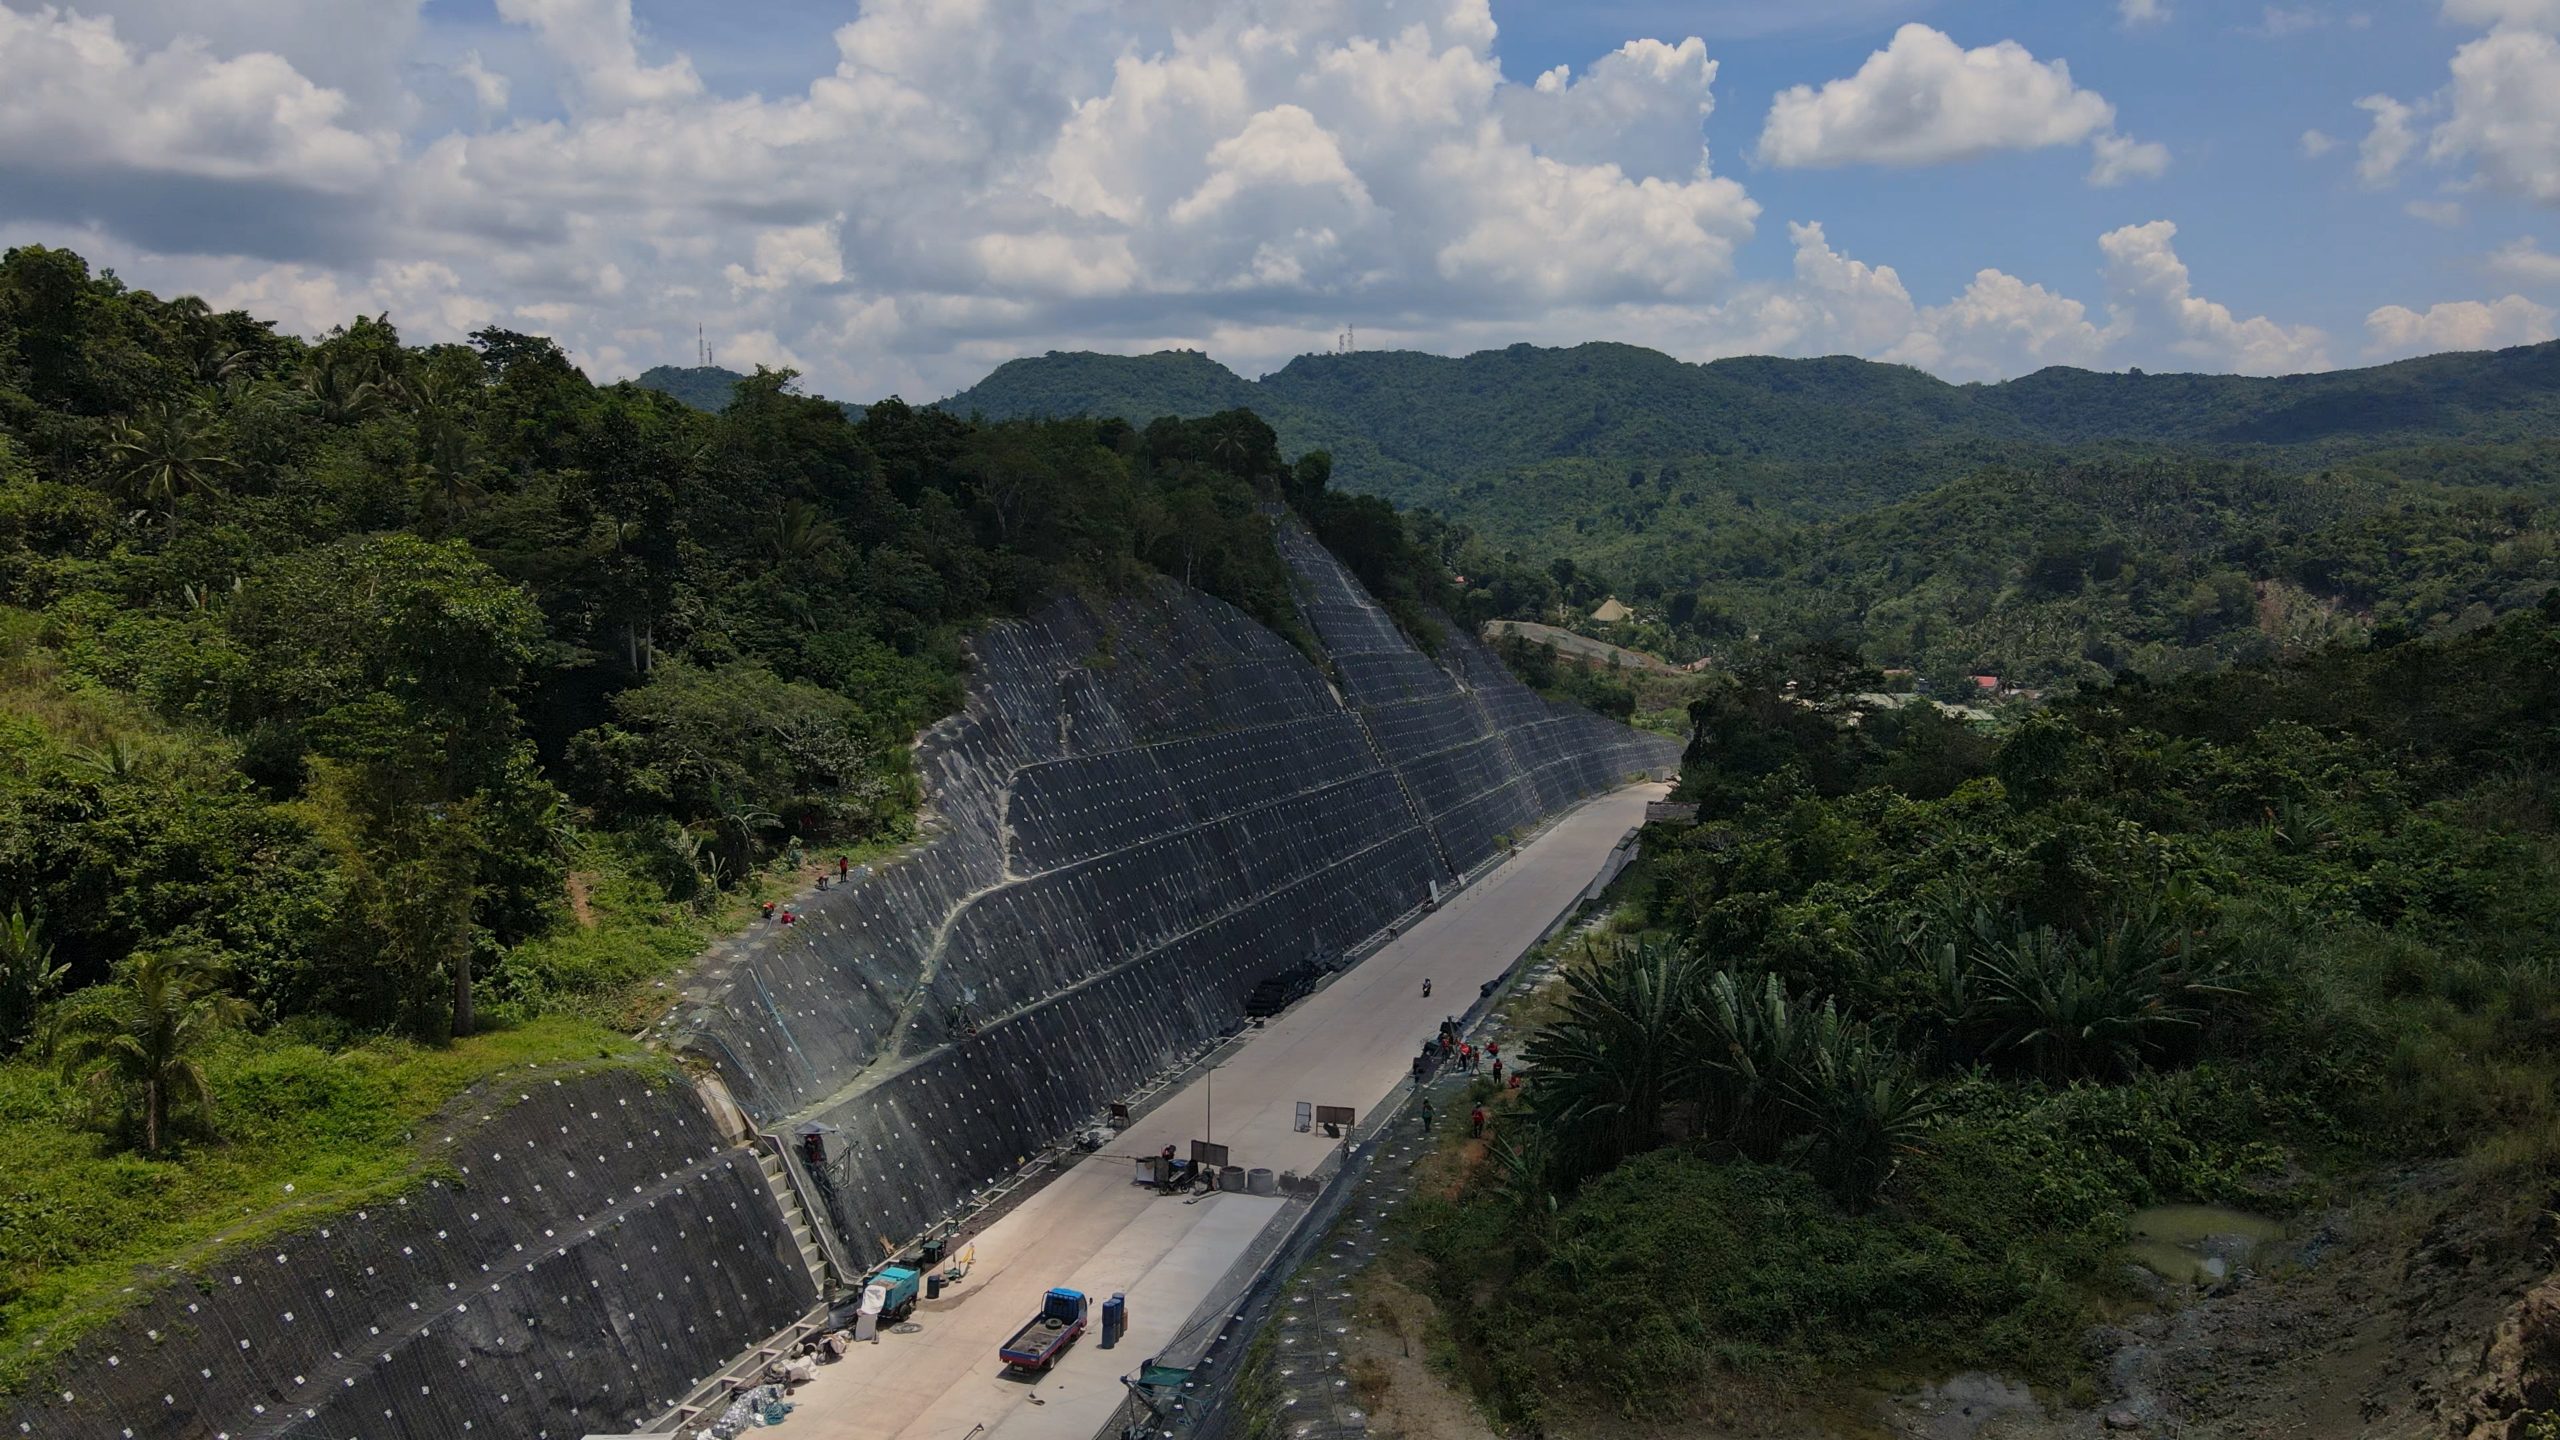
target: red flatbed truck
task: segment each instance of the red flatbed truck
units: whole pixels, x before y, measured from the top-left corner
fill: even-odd
[[[1050,1368],[1087,1326],[1088,1298],[1078,1290],[1052,1287],[1045,1295],[1042,1311],[1000,1348],[1000,1356],[1009,1367],[1036,1372]]]

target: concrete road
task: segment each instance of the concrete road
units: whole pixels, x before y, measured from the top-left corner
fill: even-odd
[[[876,1346],[861,1346],[800,1390],[787,1428],[812,1440],[966,1440],[982,1425],[989,1440],[1088,1440],[1123,1395],[1117,1379],[1164,1346],[1279,1208],[1276,1199],[1223,1194],[1197,1200],[1158,1196],[1131,1183],[1135,1157],[1202,1137],[1230,1145],[1233,1164],[1311,1171],[1337,1142],[1294,1131],[1295,1103],[1346,1104],[1365,1113],[1409,1079],[1411,1058],[1443,1017],[1464,1012],[1484,982],[1504,972],[1594,876],[1618,840],[1665,787],[1647,784],[1600,797],[1569,814],[1514,858],[1239,1048],[1227,1061],[1136,1122],[1106,1153],[1077,1164],[973,1239],[977,1265],[968,1280],[917,1310],[918,1333],[884,1335]],[[995,1351],[1057,1285],[1129,1297],[1130,1331],[1115,1351],[1100,1350],[1098,1324],[1038,1383],[1004,1374]],[[1419,994],[1424,977],[1435,982],[1431,999]]]

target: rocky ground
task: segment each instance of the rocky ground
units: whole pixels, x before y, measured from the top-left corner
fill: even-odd
[[[1690,1440],[2108,1440],[2144,1436],[2199,1440],[2528,1440],[2529,1413],[2560,1408],[2560,1255],[2552,1219],[2517,1220],[2446,1170],[2410,1175],[2370,1202],[2333,1211],[2234,1266],[2231,1278],[2205,1289],[2159,1284],[2150,1301],[2090,1334],[2091,1382],[2077,1397],[2044,1396],[1994,1375],[1960,1375],[1901,1394],[1842,1395],[1828,1414],[1774,1397],[1758,1418],[1750,1404],[1717,1403],[1714,1417],[1662,1429]],[[1341,1361],[1373,1433],[1417,1440],[1492,1440],[1496,1433],[1432,1360],[1432,1303],[1384,1266],[1359,1277]],[[1626,1428],[1594,1417],[1589,1434],[1619,1440]]]
[[[2245,1440],[2356,1436],[2384,1440],[2522,1438],[2517,1413],[2548,1404],[2560,1327],[2560,1289],[2544,1278],[2552,1261],[2544,1225],[2515,1223],[2444,1171],[2408,1177],[2370,1204],[2329,1213],[2292,1241],[2269,1247],[2208,1292],[2161,1286],[2153,1305],[2091,1335],[2096,1403],[2051,1409],[2016,1390],[1974,1377],[1892,1401],[1883,1410],[1888,1433],[1928,1440],[2029,1440],[2136,1435]]]

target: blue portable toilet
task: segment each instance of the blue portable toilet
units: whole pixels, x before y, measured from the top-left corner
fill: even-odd
[[[1126,1329],[1126,1304],[1124,1292],[1116,1292],[1103,1302],[1101,1309],[1101,1346],[1107,1349],[1116,1346]]]

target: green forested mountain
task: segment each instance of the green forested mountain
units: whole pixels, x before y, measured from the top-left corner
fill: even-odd
[[[1880,665],[1914,668],[1942,686],[1982,672],[2037,685],[2287,653],[2332,636],[2466,624],[2532,599],[2560,578],[2560,344],[2277,379],[2049,370],[1998,385],[1950,386],[1911,369],[1852,360],[1737,359],[1692,366],[1633,346],[1519,347],[1456,359],[1406,353],[1307,356],[1248,386],[1200,355],[1055,355],[1009,364],[944,407],[989,415],[1101,413],[1249,402],[1290,442],[1329,449],[1339,482],[1444,515],[1452,564],[1478,574],[1536,552],[1573,560],[1538,604],[1584,612],[1612,592],[1638,607],[1638,620],[1604,636],[1684,659],[1752,645],[1847,639]],[[1491,609],[1514,614],[1530,596],[1489,596]]]
[[[1982,672],[2032,686],[2096,680],[2125,667],[2152,674],[2303,652],[2325,643],[2473,625],[2536,600],[2560,580],[2560,443],[2377,454],[2306,473],[2172,454],[2096,454],[2035,467],[1991,466],[1910,499],[1813,525],[1768,520],[1726,503],[1699,507],[1618,556],[1638,578],[1629,592],[1696,644],[1708,648],[1753,636],[1782,645],[1829,639],[1858,645],[1879,665],[1912,667],[1945,687]]]
[[[726,409],[741,386],[752,377],[716,365],[683,367],[661,365],[648,370],[633,379],[635,386],[671,396],[690,407],[716,414]],[[860,420],[866,407],[850,402],[838,402],[849,417]],[[1188,416],[1210,414],[1214,411],[1181,412]]]
[[[1806,360],[1751,357],[1691,365],[1640,347],[1599,343],[1554,350],[1524,345],[1454,359],[1406,351],[1304,356],[1259,381],[1245,382],[1203,356],[1184,352],[1132,357],[1058,353],[1009,363],[941,407],[984,416],[1198,414],[1242,406],[1267,416],[1288,444],[1333,449],[1341,482],[1407,504],[1434,504],[1472,522],[1468,487],[1561,459],[1707,464],[1711,475],[1767,464],[1808,476],[1845,463],[1893,469],[1902,494],[1975,463],[2094,443],[2166,446],[2289,463],[2418,442],[2519,440],[2560,434],[2560,343],[2492,353],[2436,356],[2363,370],[2290,377],[2106,374],[2057,368],[2000,384],[1953,386],[1911,368],[1840,357]],[[1823,499],[1823,484],[1789,487]]]

